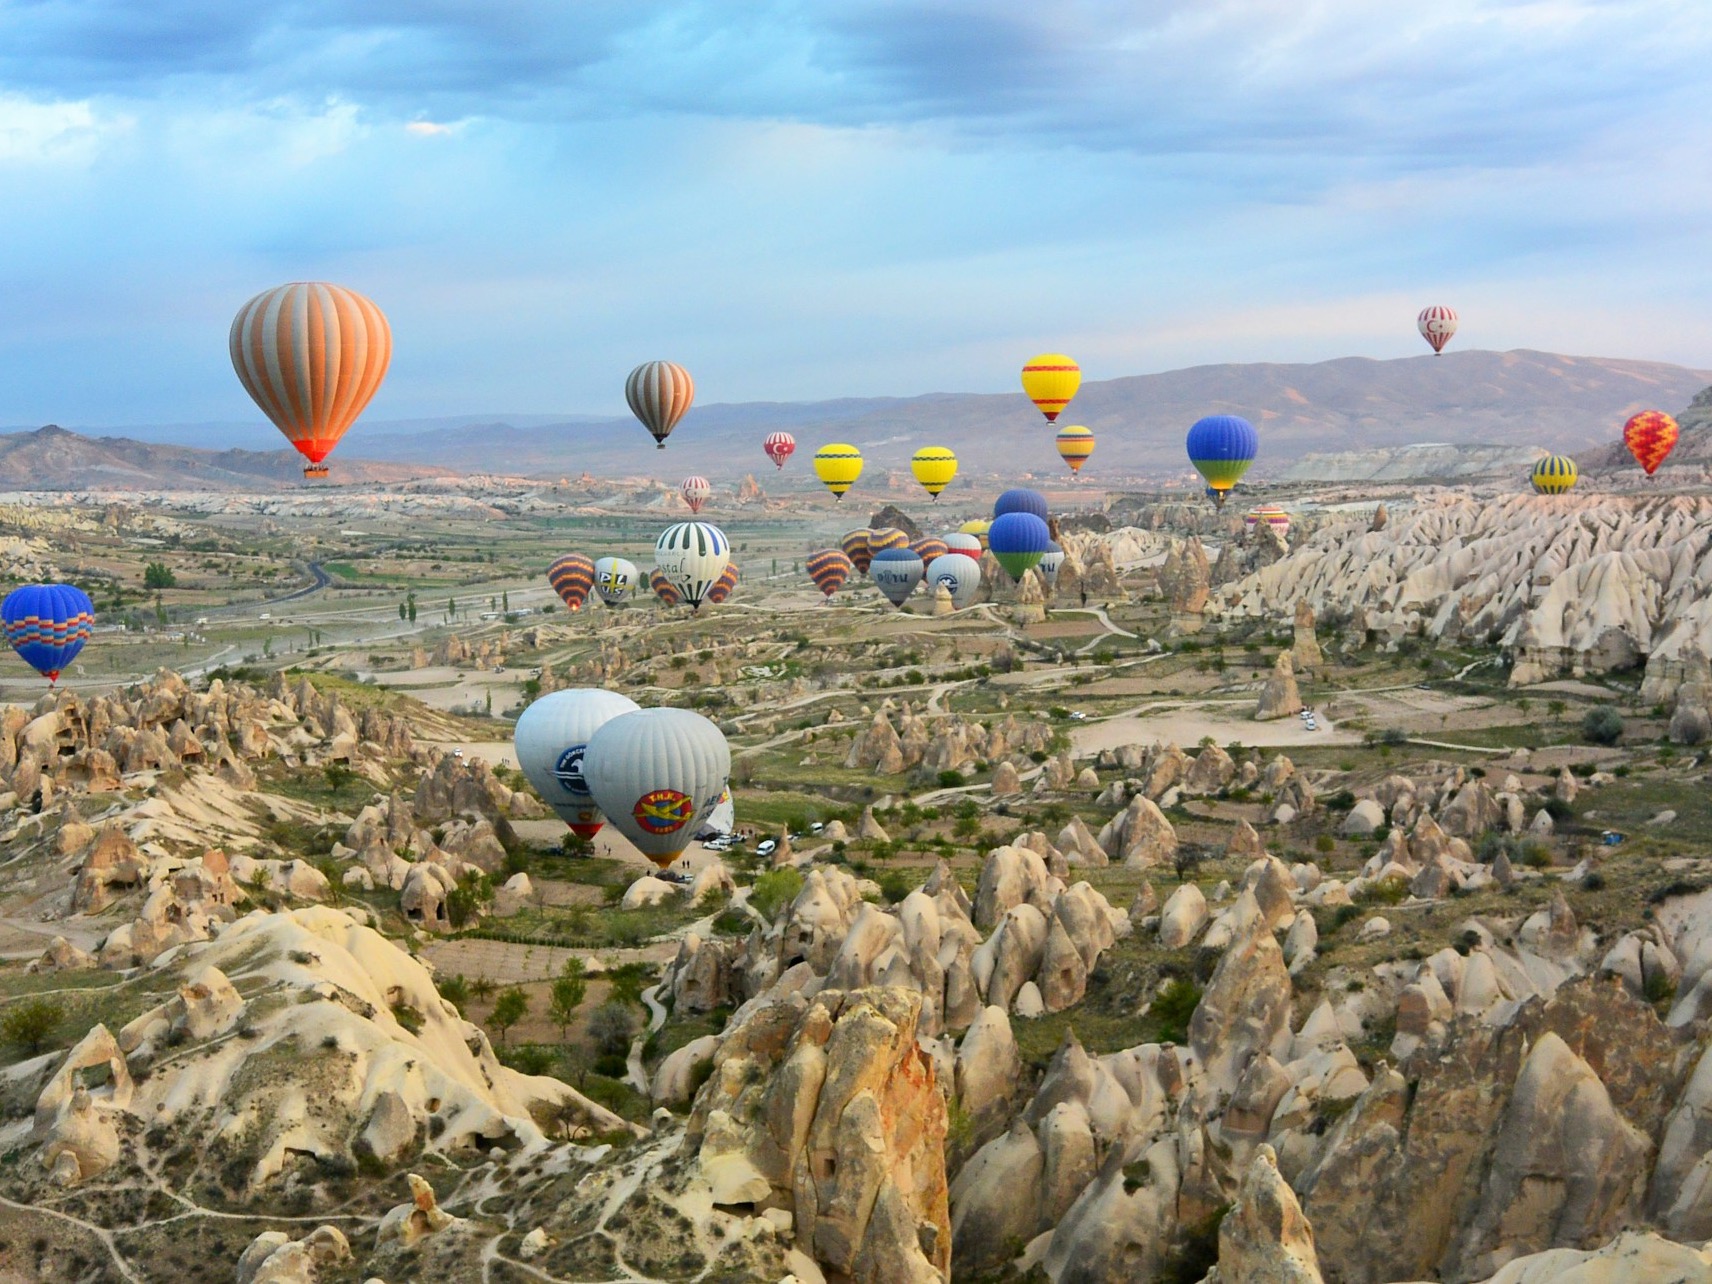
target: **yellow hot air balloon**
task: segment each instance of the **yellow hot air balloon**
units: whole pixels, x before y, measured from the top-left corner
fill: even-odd
[[[916,480],[936,501],[939,495],[952,481],[957,471],[956,455],[950,449],[940,446],[931,446],[917,450],[912,459],[912,472]]]
[[[1053,422],[1075,395],[1080,385],[1080,368],[1070,356],[1058,353],[1044,353],[1031,358],[1022,368],[1021,379],[1023,390],[1049,422]]]
[[[841,501],[844,495],[859,478],[863,468],[863,459],[856,447],[847,443],[834,443],[821,447],[814,456],[813,467],[818,479]]]
[[[959,529],[960,533],[973,536],[978,539],[983,550],[988,547],[988,532],[992,522],[981,519],[973,519],[961,525]]]
[[[1089,428],[1079,425],[1069,425],[1059,429],[1055,438],[1056,448],[1061,457],[1068,465],[1074,476],[1095,450],[1095,436]]]
[[[1552,454],[1538,461],[1532,469],[1531,480],[1534,490],[1541,494],[1563,494],[1573,488],[1578,480],[1578,470],[1574,461],[1567,456]]]

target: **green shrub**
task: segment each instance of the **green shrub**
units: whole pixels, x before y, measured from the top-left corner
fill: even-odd
[[[1365,885],[1355,900],[1362,905],[1398,905],[1409,895],[1409,885],[1407,880],[1397,876],[1393,876]]]
[[[627,1053],[635,1028],[635,1020],[628,1006],[620,1003],[607,1002],[592,1012],[588,1026],[588,1038],[600,1054],[622,1058]]]
[[[46,998],[30,998],[15,1004],[0,1015],[0,1035],[7,1043],[24,1047],[31,1055],[37,1054],[65,1019],[65,1009],[57,1001]]]
[[[1155,998],[1149,1012],[1156,1024],[1160,1042],[1187,1043],[1189,1024],[1202,995],[1202,990],[1191,981],[1183,978],[1173,978],[1161,989]]]
[[[1583,738],[1592,743],[1602,745],[1614,745],[1622,738],[1625,728],[1623,720],[1616,710],[1606,707],[1592,709],[1583,717],[1581,727]]]
[[[1316,851],[1322,853],[1330,853],[1334,851],[1336,846],[1334,836],[1323,833],[1316,836],[1314,843]]]
[[[959,771],[947,769],[938,773],[937,782],[943,788],[953,788],[962,786],[965,782],[964,778]]]
[[[769,871],[759,876],[751,887],[749,904],[770,921],[781,908],[794,900],[801,890],[803,881],[800,872],[793,868],[788,867]]]

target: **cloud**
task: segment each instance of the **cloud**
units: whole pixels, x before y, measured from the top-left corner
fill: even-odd
[[[454,126],[449,124],[425,120],[415,120],[407,123],[405,127],[406,132],[414,136],[431,138],[436,137],[450,137],[454,131]]]
[[[0,164],[85,164],[93,157],[104,136],[124,131],[131,123],[122,116],[104,117],[88,102],[38,101],[16,94],[0,94]]]

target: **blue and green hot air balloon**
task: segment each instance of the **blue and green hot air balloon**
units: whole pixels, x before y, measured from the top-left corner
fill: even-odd
[[[53,683],[82,650],[95,624],[92,600],[80,589],[67,584],[24,585],[10,592],[0,605],[0,619],[8,642],[24,660]]]
[[[1243,476],[1258,453],[1258,434],[1249,422],[1237,416],[1216,415],[1201,418],[1189,430],[1186,442],[1187,453],[1191,463],[1204,478],[1217,503],[1222,507],[1227,494]]]
[[[1012,511],[995,519],[988,533],[989,549],[1006,572],[1018,581],[1030,569],[1036,566],[1049,551],[1052,543],[1047,523],[1040,517],[1028,512]]]

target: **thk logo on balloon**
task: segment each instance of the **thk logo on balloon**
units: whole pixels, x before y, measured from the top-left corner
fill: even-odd
[[[689,823],[695,812],[695,803],[691,797],[673,789],[663,788],[651,791],[639,798],[632,810],[633,818],[648,832],[655,835],[673,834]]]

